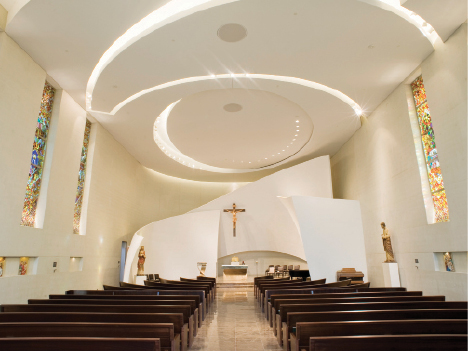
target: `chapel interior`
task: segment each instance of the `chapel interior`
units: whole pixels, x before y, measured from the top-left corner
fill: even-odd
[[[467,218],[467,0],[0,0],[0,173],[0,350],[282,350],[467,350],[468,223]]]

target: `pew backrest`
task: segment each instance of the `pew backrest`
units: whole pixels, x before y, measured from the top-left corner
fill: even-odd
[[[160,339],[152,338],[139,339],[137,338],[64,338],[56,337],[52,338],[38,337],[33,338],[4,338],[0,339],[0,350],[5,351],[32,350],[37,351],[81,351],[85,350],[120,351],[136,350],[143,351],[160,351]]]
[[[459,351],[466,351],[466,335],[446,335],[435,334],[431,335],[397,335],[375,336],[357,336],[335,337],[322,337],[310,338],[309,347],[310,351],[324,351],[347,350],[372,351],[378,350],[381,351],[407,350],[416,351],[438,351],[442,350]]]

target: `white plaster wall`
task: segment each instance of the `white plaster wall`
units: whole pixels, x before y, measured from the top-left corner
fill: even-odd
[[[246,209],[246,212],[237,214],[236,237],[233,237],[232,213],[221,213],[221,219],[218,252],[218,257],[231,255],[237,252],[254,251],[274,251],[292,255],[304,260],[305,256],[299,231],[286,207],[278,196],[286,197],[302,195],[328,198],[332,197],[330,162],[328,155],[317,158],[275,173],[234,191],[192,211],[193,212],[229,209],[235,202],[238,209]]]
[[[369,275],[369,279],[374,286],[384,284],[381,264],[385,259],[381,238],[380,222],[385,221],[390,231],[396,259],[399,264],[402,285],[412,290],[423,290],[425,294],[444,294],[450,300],[467,299],[467,275],[463,273],[437,272],[434,265],[433,252],[467,251],[467,41],[467,27],[464,23],[444,44],[439,44],[434,52],[420,66],[426,88],[449,206],[450,222],[427,225],[418,167],[409,118],[404,85],[399,86],[368,118],[368,122],[331,158],[334,198],[357,199],[361,203]],[[415,259],[419,259],[419,264],[415,264]]]
[[[98,124],[92,124],[92,139],[94,154],[91,182],[85,186],[90,187],[86,235],[80,236],[72,234],[74,203],[86,114],[84,110],[72,100],[66,92],[59,89],[57,103],[54,107],[56,130],[52,154],[47,154],[46,161],[51,164],[43,229],[20,227],[20,221],[30,162],[33,140],[46,72],[39,66],[4,32],[0,32],[0,119],[2,123],[0,130],[0,256],[15,257],[25,256],[37,257],[37,273],[33,274],[0,278],[0,303],[24,303],[29,298],[43,298],[52,293],[62,293],[68,289],[99,289],[104,284],[118,284],[121,240],[130,240],[132,234],[147,223],[184,213],[233,190],[234,185],[230,183],[209,183],[189,181],[166,176],[142,167],[109,133]],[[83,271],[69,272],[70,257],[83,257]],[[53,262],[59,262],[54,274]]]
[[[196,262],[207,262],[206,276],[212,277],[216,276],[216,268],[220,211],[216,210],[184,214],[148,224],[135,234],[143,237],[141,245],[145,247],[146,259],[144,268],[146,274],[158,273],[161,278],[177,280],[181,277],[188,278],[195,278],[199,273]],[[132,260],[130,283],[137,272],[138,249]]]
[[[364,273],[365,278],[367,282],[367,267],[360,206],[358,201],[310,197],[302,196],[293,196],[292,200],[299,224],[307,262],[312,280],[326,278],[328,283],[336,281],[336,272],[344,268],[353,268]]]

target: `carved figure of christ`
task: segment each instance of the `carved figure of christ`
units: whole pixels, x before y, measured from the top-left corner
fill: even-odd
[[[232,209],[224,209],[224,212],[229,212],[233,214],[233,237],[236,237],[236,231],[237,213],[241,212],[245,212],[247,210],[243,209],[236,209],[236,206],[234,202]]]

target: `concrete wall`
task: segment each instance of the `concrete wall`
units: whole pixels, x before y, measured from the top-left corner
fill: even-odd
[[[412,290],[423,290],[425,294],[445,294],[450,300],[467,298],[467,273],[437,271],[433,252],[460,252],[460,256],[466,256],[467,246],[467,65],[466,35],[467,27],[464,23],[444,44],[440,44],[409,79],[421,72],[425,83],[447,196],[450,214],[450,222],[431,224],[427,222],[418,167],[409,116],[406,91],[408,82],[402,83],[368,118],[368,122],[331,158],[334,198],[359,200],[361,204],[369,275],[365,280],[370,280],[373,286],[383,286],[383,277],[381,263],[386,259],[382,245],[380,222],[386,222],[391,234],[396,259],[399,264],[402,285]]]
[[[52,293],[62,293],[68,289],[99,289],[104,284],[118,284],[121,241],[131,239],[131,235],[148,223],[187,212],[233,190],[234,186],[230,183],[208,183],[189,181],[166,176],[143,167],[104,129],[95,122],[92,127],[88,170],[92,173],[86,186],[88,193],[86,235],[73,235],[73,219],[74,203],[86,113],[65,91],[57,89],[45,167],[50,169],[47,189],[42,188],[41,199],[46,198],[42,229],[19,226],[26,187],[36,124],[46,74],[5,32],[0,32],[0,113],[2,124],[0,139],[0,257],[7,257],[8,274],[0,278],[0,303],[26,302],[27,298],[43,298]],[[11,269],[16,263],[16,258],[21,256],[38,257],[34,261],[35,268],[27,276],[16,276],[17,268]],[[57,268],[53,268],[53,262],[58,262]]]

